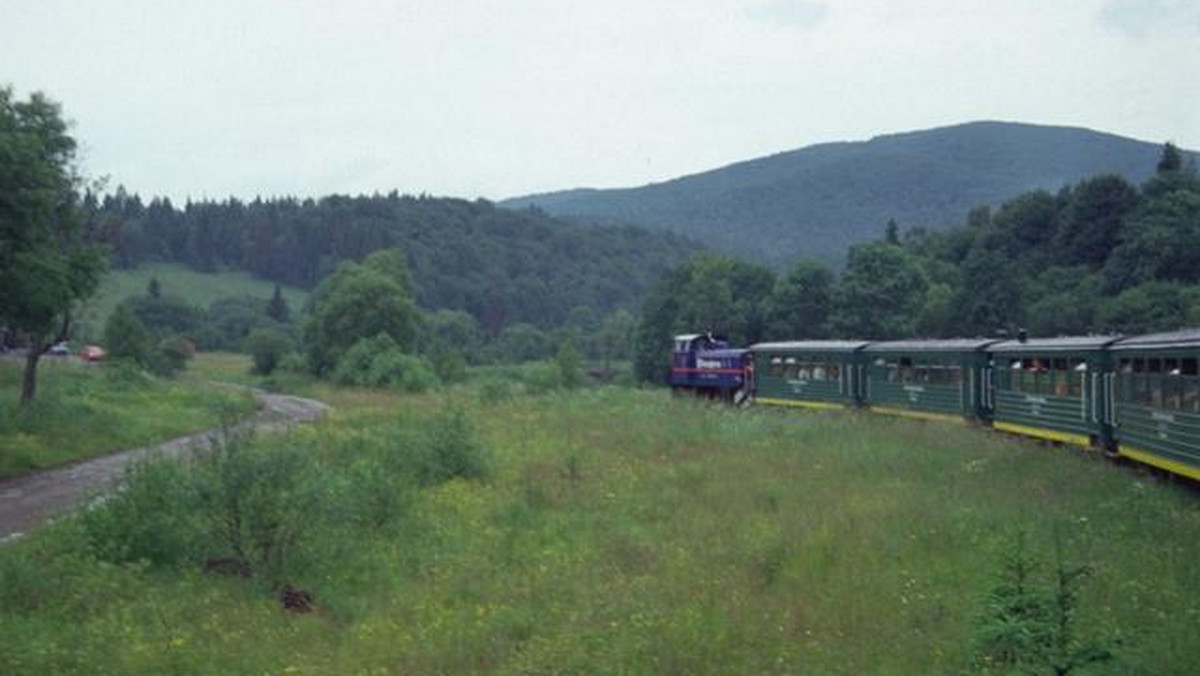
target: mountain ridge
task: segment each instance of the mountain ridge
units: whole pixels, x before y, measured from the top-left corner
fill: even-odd
[[[1097,173],[1116,173],[1140,183],[1153,173],[1162,145],[1084,128],[986,120],[928,129],[881,134],[865,141],[834,141],[805,146],[641,186],[609,189],[575,188],[501,200],[497,205],[516,209],[535,207],[557,216],[632,224],[690,235],[711,246],[782,266],[806,253],[838,264],[848,245],[880,235],[893,217],[904,227],[940,228],[963,222],[971,208],[997,204],[1022,192],[1040,188],[1054,191]],[[1194,162],[1196,153],[1184,153]]]

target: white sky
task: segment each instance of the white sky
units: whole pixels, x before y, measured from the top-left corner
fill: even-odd
[[[352,0],[334,1],[208,0],[204,2],[0,0],[0,83],[13,86],[20,97],[39,89],[62,103],[81,145],[84,171],[147,196],[210,198],[390,191],[493,198],[571,187],[637,185],[802,146],[984,119],[1082,126],[1146,140],[1200,149],[1200,0]]]

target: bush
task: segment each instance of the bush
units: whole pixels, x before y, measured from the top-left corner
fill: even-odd
[[[264,328],[258,328],[250,332],[244,343],[244,349],[251,355],[253,362],[252,372],[261,375],[270,375],[275,369],[279,367],[286,356],[294,350],[291,340],[282,332],[276,329]]]
[[[486,404],[493,404],[508,400],[512,397],[512,389],[507,381],[492,378],[482,382],[479,389],[480,400]]]
[[[255,446],[228,433],[212,439],[211,447],[200,456],[194,475],[197,499],[210,542],[209,552],[220,558],[235,561],[242,569],[267,578],[271,582],[280,582],[287,565],[313,523],[320,496],[318,475],[310,450],[293,446]]]
[[[425,461],[419,471],[419,479],[423,485],[430,485],[456,478],[473,479],[483,478],[486,474],[485,453],[475,434],[474,429],[463,412],[456,409],[436,416],[428,422]]]
[[[557,390],[561,384],[561,376],[560,371],[556,365],[547,363],[536,363],[526,365],[519,371],[519,376],[529,394],[536,395],[547,393]]]
[[[412,392],[423,392],[437,385],[438,380],[431,365],[424,359],[403,353],[397,344],[387,334],[380,334],[375,337],[358,341],[340,358],[333,375],[335,382],[372,387],[383,387]]]
[[[118,563],[145,561],[155,565],[174,565],[195,560],[201,555],[205,540],[202,521],[197,510],[196,494],[183,466],[175,462],[159,460],[140,463],[127,470],[120,489],[114,492],[98,507],[84,512],[81,517],[90,550],[102,560]]]
[[[122,304],[115,309],[106,322],[104,333],[105,346],[110,360],[132,362],[142,366],[147,366],[151,358],[151,346],[149,334],[145,326],[126,305]]]
[[[186,368],[187,361],[194,353],[194,346],[186,338],[172,337],[160,341],[150,356],[149,367],[152,372],[163,377],[172,377]]]

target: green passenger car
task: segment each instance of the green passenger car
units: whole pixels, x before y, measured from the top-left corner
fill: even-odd
[[[1106,348],[1117,339],[1111,336],[1088,336],[1004,341],[989,347],[993,365],[991,404],[993,409],[993,426],[999,430],[1087,447],[1109,448],[1111,444],[1111,424],[1108,397],[1110,358]]]
[[[1200,328],[1128,338],[1111,347],[1114,363],[1111,393],[1114,432],[1121,455],[1194,479],[1200,479],[1200,344]]]
[[[987,363],[986,347],[998,341],[987,339],[951,339],[947,340],[914,340],[871,343],[863,351],[867,364],[863,398],[873,411],[911,417],[960,421],[973,418],[987,419],[988,412],[983,388]]]
[[[754,344],[750,349],[753,355],[755,402],[763,404],[815,408],[838,408],[852,406],[858,402],[862,371],[859,355],[861,349],[868,344],[863,341],[798,341]]]

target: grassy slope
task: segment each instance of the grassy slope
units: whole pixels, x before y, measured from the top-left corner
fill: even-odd
[[[555,398],[518,398],[487,405],[469,390],[415,398],[316,386],[339,407],[328,422],[299,434],[329,453],[345,452],[392,426],[453,402],[471,415],[492,455],[492,478],[484,483],[456,481],[423,491],[402,534],[321,533],[325,561],[298,583],[315,592],[321,610],[309,616],[289,615],[252,583],[174,572],[110,566],[53,555],[61,534],[49,533],[0,554],[0,574],[23,561],[55,561],[44,577],[56,586],[22,610],[0,611],[0,669],[16,674],[53,671],[261,673],[614,673],[958,674],[969,666],[972,631],[1011,533],[1022,529],[1044,554],[1057,534],[1067,557],[1096,566],[1097,575],[1083,590],[1081,621],[1085,633],[1121,630],[1130,640],[1121,663],[1088,674],[1191,674],[1200,672],[1200,503],[1195,495],[1073,451],[1013,440],[988,431],[854,414],[735,411],[647,392],[608,389]]]
[[[151,278],[158,278],[164,294],[179,296],[192,305],[206,309],[214,300],[232,296],[249,296],[268,299],[273,295],[274,283],[256,278],[245,272],[200,273],[180,264],[161,264],[149,264],[127,270],[113,269],[106,275],[97,293],[85,306],[79,317],[78,335],[83,338],[95,340],[102,334],[104,322],[118,303],[130,296],[145,294]],[[307,299],[308,293],[298,288],[283,286],[282,292],[293,312],[298,312]]]
[[[17,403],[23,363],[19,361],[0,360],[0,479],[85,458],[160,441],[207,429],[219,423],[223,412],[246,413],[253,407],[253,400],[246,394],[201,383],[185,374],[179,381],[163,381],[147,377],[119,378],[110,369],[88,366],[78,361],[46,357],[39,368],[39,394],[32,409],[22,411]]]

